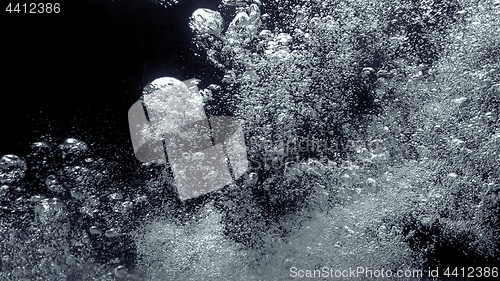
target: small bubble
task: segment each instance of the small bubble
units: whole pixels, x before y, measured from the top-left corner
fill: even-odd
[[[371,75],[369,74],[375,73],[375,69],[374,69],[371,67],[364,67],[362,70],[362,74],[367,75]]]
[[[236,82],[236,75],[234,71],[230,70],[228,70],[224,75],[222,82],[228,84],[232,84]]]
[[[229,25],[227,32],[241,30],[238,28],[241,28],[248,24],[250,22],[250,18],[248,14],[244,11],[240,11],[242,12],[238,12]]]
[[[206,179],[207,179],[211,181],[216,179],[218,174],[216,171],[211,171],[203,178]]]
[[[46,198],[44,197],[39,195],[35,195],[31,197],[30,200],[31,202],[36,203],[40,202],[44,199]]]
[[[389,71],[382,69],[380,70],[375,74],[379,77],[386,78],[387,78],[391,75]]]
[[[19,181],[24,178],[27,167],[25,160],[15,155],[9,154],[0,158],[0,184],[8,184]]]
[[[287,46],[285,45],[289,45],[292,41],[292,36],[286,33],[281,33],[277,36],[276,37],[276,41],[281,44]]]
[[[378,184],[376,180],[372,178],[368,178],[366,181],[367,190],[370,192],[377,192],[378,190]]]
[[[67,233],[71,229],[71,225],[68,223],[64,223],[62,226],[62,230]]]
[[[86,197],[85,196],[84,192],[80,189],[76,188],[72,188],[70,191],[71,196],[76,199],[78,200],[82,200]]]
[[[248,9],[249,20],[251,21],[255,21],[258,20],[261,14],[260,10],[257,4],[254,3],[253,5],[252,3]]]
[[[117,192],[115,193],[110,194],[110,199],[113,200],[119,200],[123,199],[123,195],[120,193]]]
[[[293,168],[297,167],[297,163],[294,161],[287,161],[285,164],[285,173],[289,173]]]
[[[192,159],[193,161],[200,162],[204,160],[205,160],[206,157],[204,153],[202,152],[197,152],[193,154]]]
[[[348,174],[344,173],[346,174],[344,174],[340,177],[342,181],[342,182],[347,183],[351,182],[352,181],[352,177]]]
[[[191,159],[191,157],[190,153],[186,152],[183,152],[182,155],[183,159],[187,161],[190,161]]]
[[[276,170],[278,170],[282,168],[283,166],[283,161],[282,159],[278,157],[274,157],[271,161],[271,167]]]
[[[269,30],[263,30],[259,33],[259,37],[263,39],[270,39],[273,35],[271,31]]]
[[[23,276],[24,276],[24,272],[22,268],[21,267],[17,267],[13,269],[11,273],[13,277],[19,278]]]
[[[309,27],[312,29],[318,28],[320,26],[321,20],[321,19],[317,17],[313,17],[310,21],[309,23]]]
[[[82,242],[86,244],[90,243],[90,237],[86,234],[84,234],[82,238]]]
[[[74,266],[75,265],[79,265],[80,263],[78,259],[72,255],[69,255],[66,259],[66,264]]]
[[[207,88],[208,90],[213,91],[219,91],[221,90],[221,86],[216,84],[210,84]]]
[[[54,192],[61,193],[65,190],[64,189],[62,185],[59,182],[56,175],[50,175],[46,178],[45,183],[48,189]]]
[[[35,207],[35,212],[39,218],[41,222],[47,223],[59,220],[66,219],[66,206],[60,199],[56,198],[46,198],[39,201]]]
[[[142,203],[147,202],[147,198],[148,200],[147,196],[143,195],[141,196],[139,196],[133,200],[136,203]]]
[[[315,160],[310,160],[308,163],[308,167],[309,165],[310,169],[314,170],[314,172],[322,176],[323,175],[326,173],[326,167],[320,162]]]
[[[257,184],[258,180],[258,174],[254,172],[252,172],[248,175],[247,184],[248,185],[253,185]]]
[[[99,227],[93,226],[89,229],[90,234],[95,235],[102,235],[103,231],[98,228]]]
[[[46,164],[47,161],[51,153],[52,148],[51,147],[48,143],[41,141],[43,142],[34,142],[31,146],[31,150],[28,156],[27,157],[32,160],[34,164],[42,165]]]
[[[82,156],[87,152],[88,148],[87,144],[82,141],[78,140],[74,138],[68,138],[58,147],[61,152],[61,155],[63,159],[70,162],[76,160]]]
[[[112,238],[117,237],[121,235],[118,231],[119,230],[117,230],[113,228],[111,228],[106,231],[104,235],[109,238]]]
[[[492,94],[496,95],[500,95],[500,84],[495,84],[491,86],[488,91]]]
[[[128,276],[128,273],[126,267],[122,265],[120,265],[114,269],[114,273],[116,277],[120,278],[124,278]]]
[[[120,208],[120,212],[123,213],[127,213],[131,211],[134,205],[133,202],[130,201],[126,201],[122,203]]]
[[[456,104],[461,108],[468,106],[471,102],[470,99],[469,99],[465,97],[462,97],[455,99],[452,101]]]
[[[6,197],[10,188],[9,186],[5,185],[1,185],[0,188],[0,199],[5,197],[5,195]]]

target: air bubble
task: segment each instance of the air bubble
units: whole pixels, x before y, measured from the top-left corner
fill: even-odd
[[[36,166],[41,166],[46,164],[51,153],[52,148],[51,147],[48,143],[42,141],[40,142],[34,142],[31,146],[31,150],[28,156],[28,159],[32,161],[30,163],[36,164],[34,165]]]
[[[201,8],[194,11],[190,19],[189,26],[193,32],[199,34],[204,35],[212,34],[216,36],[220,36],[223,28],[223,20],[221,15],[219,12],[203,8]]]
[[[236,14],[236,15],[229,25],[228,30],[228,32],[235,31],[237,31],[237,29],[243,27],[243,26],[248,24],[250,20],[250,18],[248,14],[245,12],[243,11]]]
[[[203,178],[209,181],[213,181],[217,178],[218,174],[216,171],[211,171]]]
[[[13,269],[11,273],[13,277],[19,278],[24,276],[25,274],[23,268],[19,267],[17,267]]]
[[[121,204],[120,212],[124,214],[129,212],[133,209],[134,205],[133,202],[129,201],[126,201]]]
[[[341,179],[343,183],[349,183],[353,181],[352,177],[348,174],[346,173],[342,175],[341,174],[340,179]]]
[[[84,193],[81,189],[77,188],[72,188],[70,191],[70,195],[74,198],[78,200],[83,200],[85,198],[85,194]]]
[[[204,153],[202,152],[197,152],[193,154],[192,159],[193,161],[200,162],[204,160],[205,160],[206,157]]]
[[[66,264],[69,265],[73,266],[80,265],[80,261],[74,256],[73,255],[69,255],[66,259]]]
[[[90,234],[95,235],[102,235],[103,233],[101,229],[95,226],[91,226],[89,230]]]
[[[248,186],[252,186],[256,184],[257,184],[258,180],[258,174],[254,172],[251,172],[248,176],[248,178],[246,182],[246,183]]]
[[[39,150],[50,149],[50,145],[47,143],[42,141],[40,142],[35,142],[31,145],[31,149],[34,150]]]
[[[368,178],[366,181],[367,191],[372,192],[377,192],[378,190],[378,184],[376,180],[372,178]]]
[[[221,90],[221,86],[216,84],[210,84],[207,88],[208,90],[215,91],[219,91]]]
[[[8,154],[3,156],[0,160],[0,184],[10,184],[18,181],[24,178],[27,168],[26,162],[22,158],[12,154]]]
[[[282,45],[289,46],[292,41],[292,36],[287,33],[281,33],[277,35],[275,40]]]
[[[68,138],[58,147],[61,152],[61,155],[63,159],[69,162],[71,162],[79,159],[87,152],[88,148],[87,144],[82,141],[78,140],[74,138]]]
[[[114,273],[116,277],[120,278],[124,278],[128,276],[127,268],[125,266],[121,265],[114,269]]]
[[[321,23],[321,19],[317,17],[315,17],[311,19],[309,23],[309,27],[312,29],[315,29],[319,27]]]
[[[8,185],[1,185],[0,188],[0,200],[5,199],[6,199],[6,197],[10,188]]]
[[[257,4],[251,4],[249,8],[249,12],[248,13],[250,22],[251,21],[255,21],[259,19],[260,17],[260,10]]]
[[[54,221],[66,219],[66,206],[60,199],[56,198],[46,198],[39,201],[35,207],[35,212],[38,216],[41,222],[46,223],[52,222]]]
[[[54,175],[50,175],[46,178],[45,183],[46,185],[49,190],[54,192],[61,193],[64,191],[64,187],[60,184],[57,178],[58,177]]]
[[[311,168],[314,172],[315,173],[321,176],[323,176],[326,172],[326,168],[321,162],[314,160],[309,160],[308,165],[310,170]]]
[[[368,75],[374,73],[375,73],[375,69],[371,67],[365,67],[362,69],[362,73],[366,75]]]
[[[187,152],[183,152],[182,154],[182,158],[187,161],[190,161],[191,159],[191,154]]]
[[[111,200],[122,200],[124,198],[122,194],[117,192],[110,194],[109,196]]]
[[[366,79],[371,78],[376,78],[376,72],[374,68],[370,67],[364,67],[361,72],[361,74],[362,78]]]
[[[141,196],[139,196],[133,200],[133,202],[138,203],[142,203],[147,202],[148,199],[147,196],[143,195]]]
[[[295,161],[289,161],[285,163],[284,167],[284,176],[287,177],[294,177],[300,174],[300,172]]]
[[[386,70],[380,69],[382,70],[380,70],[375,74],[379,77],[383,78],[387,78],[391,76],[390,72],[389,72]]]
[[[261,37],[263,39],[268,39],[272,38],[273,35],[271,31],[269,30],[263,30],[259,33],[259,37]]]
[[[117,237],[121,235],[118,231],[117,229],[111,228],[106,231],[104,235],[109,238],[113,238]]]
[[[490,93],[496,96],[500,95],[500,84],[495,84],[491,86],[488,90]]]
[[[230,84],[234,84],[236,81],[236,74],[231,70],[228,71],[227,70],[222,80],[223,83]]]
[[[81,240],[82,242],[82,243],[86,244],[90,243],[90,237],[85,233],[84,233]]]

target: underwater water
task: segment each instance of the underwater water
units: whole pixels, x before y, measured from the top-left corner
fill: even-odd
[[[304,279],[333,280],[496,280],[500,261],[500,0],[329,0],[139,1],[83,0],[61,5],[60,12],[31,14],[1,7],[11,25],[2,25],[0,32],[6,39],[1,119],[3,133],[0,154],[0,280],[287,280]],[[248,161],[246,172],[223,187],[189,200],[181,200],[170,163],[144,163],[135,158],[127,116],[128,110],[147,90],[148,84],[162,76],[184,81],[195,77],[206,116],[230,116],[240,120]],[[165,111],[175,117],[175,109],[157,102]]]

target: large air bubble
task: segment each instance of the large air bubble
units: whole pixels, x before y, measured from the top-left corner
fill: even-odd
[[[25,160],[18,156],[10,154],[0,157],[0,184],[9,184],[17,182],[24,178],[26,173],[27,167]]]
[[[88,150],[88,147],[86,143],[80,140],[73,138],[69,138],[65,140],[58,146],[60,153],[60,154],[63,160],[69,163],[75,162],[76,161],[83,160],[83,159],[85,155]]]
[[[219,12],[203,8],[201,8],[194,11],[190,19],[189,26],[194,33],[202,35],[210,35],[220,36],[223,28],[223,21],[222,17]]]

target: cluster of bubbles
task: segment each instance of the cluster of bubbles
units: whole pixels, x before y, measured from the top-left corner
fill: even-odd
[[[130,240],[126,233],[133,228],[127,227],[127,220],[143,206],[148,205],[148,195],[136,193],[130,194],[112,187],[117,182],[109,182],[111,176],[103,160],[90,157],[89,149],[86,143],[74,138],[68,138],[55,147],[44,141],[33,143],[26,160],[15,155],[5,155],[0,158],[1,166],[0,170],[1,186],[0,200],[2,215],[0,220],[1,242],[0,252],[1,260],[0,279],[19,278],[31,279],[40,276],[52,280],[61,280],[67,278],[89,278],[95,280],[99,278],[133,278],[128,269],[133,263],[134,248],[130,248]]]
[[[250,156],[265,152],[270,165],[280,169],[255,168],[248,180],[253,191],[249,194],[256,202],[247,202],[255,211],[236,210],[252,214],[277,210],[271,214],[290,219],[289,214],[305,209],[332,209],[360,201],[384,208],[371,219],[389,221],[368,227],[377,229],[375,235],[392,235],[392,244],[409,263],[408,250],[421,258],[419,265],[437,264],[441,261],[452,263],[440,250],[426,257],[423,253],[433,248],[461,248],[451,242],[428,241],[428,248],[417,243],[428,238],[425,233],[470,239],[489,236],[487,244],[499,243],[490,233],[498,233],[499,225],[486,217],[495,217],[500,209],[494,187],[498,174],[488,167],[498,167],[496,156],[474,159],[475,167],[468,159],[474,155],[498,154],[498,125],[498,61],[491,52],[496,53],[499,37],[491,33],[498,24],[498,1],[398,1],[263,1],[223,1],[218,12],[204,9],[205,21],[218,23],[208,26],[193,15],[191,23],[197,50],[224,73],[221,82],[225,89],[216,97],[234,105],[235,115],[243,120],[245,133],[251,141],[248,148]],[[356,140],[343,153],[322,155],[302,153],[295,162],[298,151],[283,154],[278,145],[311,135],[315,138]],[[451,206],[446,198],[463,202],[467,205],[479,203],[484,221],[465,209]],[[469,225],[481,225],[474,234],[466,234],[467,230],[449,227],[465,217],[471,218]],[[479,260],[494,256],[482,247],[457,251],[462,255],[472,255]],[[417,203],[413,208],[401,204],[389,192],[397,192],[401,198],[414,198]],[[410,248],[398,246],[397,235],[405,235]],[[260,227],[239,222],[235,227]],[[400,208],[399,215],[393,215],[390,210]],[[472,93],[477,93],[485,99],[481,102]],[[483,182],[484,189],[476,190],[479,182]],[[460,216],[450,214],[452,209],[460,212]],[[226,10],[234,9],[228,20]],[[285,228],[286,222],[281,219],[280,226]],[[471,195],[461,198],[462,191]],[[385,206],[384,200],[394,202]],[[360,220],[369,221],[369,215]]]
[[[25,160],[15,155],[4,155],[0,160],[0,184],[9,184],[17,182],[24,178],[27,168]]]
[[[179,0],[157,0],[157,2],[161,5],[166,8],[168,8],[177,4],[181,1]]]
[[[379,66],[377,70],[369,64],[376,62],[371,58],[365,59],[356,51],[358,42],[352,42],[352,35],[359,33],[367,34],[377,28],[367,24],[366,19],[356,17],[346,20],[345,12],[352,12],[358,4],[350,3],[334,11],[324,7],[318,10],[316,4],[308,1],[292,6],[286,27],[270,29],[272,20],[270,13],[287,9],[292,4],[262,3],[258,1],[223,1],[219,10],[234,8],[234,15],[225,22],[221,12],[207,9],[196,10],[190,20],[190,26],[195,36],[194,41],[210,62],[223,71],[224,75],[221,80],[225,91],[217,97],[234,104],[235,115],[242,119],[247,138],[257,139],[248,146],[250,156],[265,153],[265,159],[278,159],[280,168],[264,175],[259,166],[255,172],[264,178],[261,183],[270,190],[273,182],[277,182],[277,190],[291,189],[285,179],[294,177],[285,171],[286,159],[299,159],[297,165],[307,165],[313,161],[332,167],[326,163],[339,161],[342,156],[339,152],[317,153],[317,151],[302,152],[296,151],[280,152],[279,145],[301,137],[316,138],[325,141],[339,141],[346,135],[354,137],[345,127],[359,125],[357,115],[370,105],[375,84],[390,77],[390,72]],[[364,176],[366,183],[363,190],[377,190],[373,176],[384,172],[381,162],[385,161],[386,153],[365,150],[363,164],[371,165],[375,171]],[[373,13],[375,8],[383,10],[383,5],[378,6],[365,3],[360,7],[368,13]],[[294,205],[302,196],[281,196],[280,198]],[[373,46],[367,51],[370,55],[379,51],[377,42],[373,42]],[[308,184],[304,183],[300,189],[309,190]],[[276,198],[269,202],[279,202]],[[358,162],[349,166],[358,166]],[[265,151],[259,149],[266,146]]]

